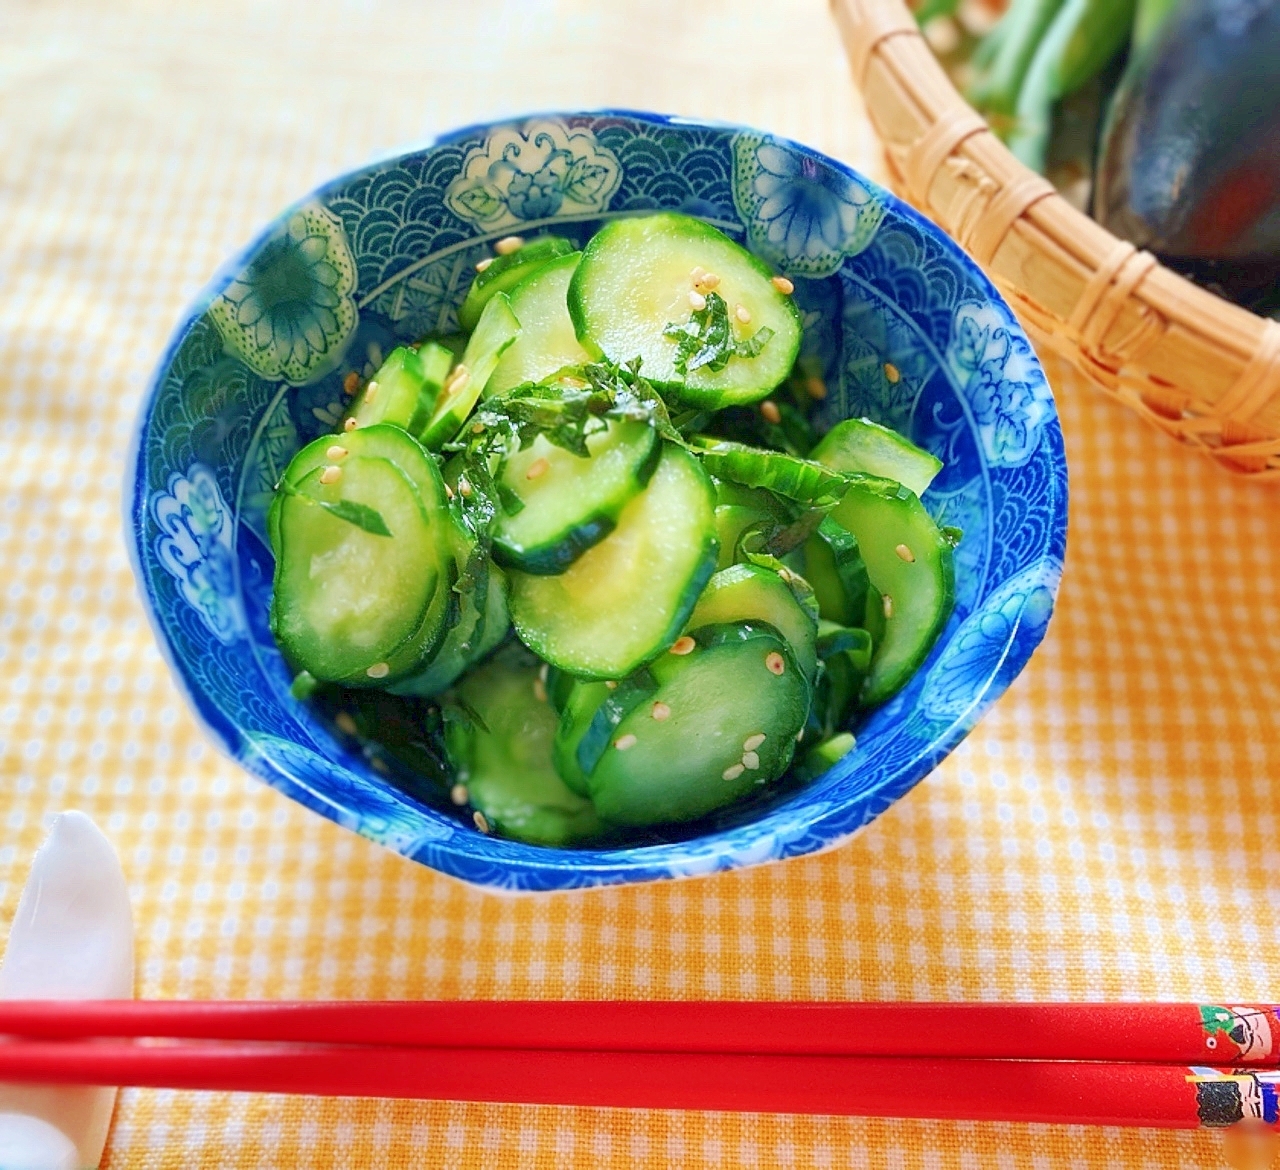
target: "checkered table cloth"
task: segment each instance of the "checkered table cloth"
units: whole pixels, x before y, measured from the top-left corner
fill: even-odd
[[[1280,870],[1273,778],[1280,762],[1280,494],[1233,481],[1183,454],[1055,366],[1072,475],[1071,550],[1058,613],[1035,660],[974,734],[927,780],[850,843],[823,856],[682,883],[516,899],[488,895],[414,865],[306,812],[225,762],[204,741],[162,665],[133,588],[119,532],[122,463],[141,389],[180,311],[217,265],[278,209],[329,176],[433,131],[508,112],[612,104],[735,120],[792,136],[876,173],[877,151],[821,0],[563,0],[356,4],[348,0],[163,5],[153,0],[8,0],[0,9],[0,655],[0,917],[11,916],[32,853],[57,810],[79,806],[115,841],[131,885],[138,927],[138,995],[153,997],[633,997],[853,999],[1274,999]],[[683,1166],[1005,1168],[1220,1166],[1216,1134],[134,1091],[122,1092],[104,1166],[126,1168]]]

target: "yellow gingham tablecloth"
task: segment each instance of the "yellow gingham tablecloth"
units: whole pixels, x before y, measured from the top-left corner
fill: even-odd
[[[296,806],[225,762],[204,741],[169,679],[137,601],[118,530],[121,465],[142,386],[180,311],[217,265],[281,207],[326,178],[424,134],[502,113],[611,104],[731,119],[792,136],[876,173],[878,158],[822,0],[574,0],[363,3],[347,0],[167,4],[158,0],[5,0],[0,6],[0,372],[0,920],[11,917],[30,857],[56,811],[75,806],[91,814],[115,841],[131,885],[138,927],[138,994],[151,997],[715,997],[888,999],[1165,998],[1228,1002],[1277,999],[1277,819],[1273,784],[1280,755],[1280,494],[1234,482],[1180,452],[1055,367],[1072,473],[1071,544],[1061,602],[1046,642],[1017,684],[938,771],[848,845],[820,857],[675,884],[518,899],[489,896],[396,857]],[[410,1102],[331,1100],[130,1090],[122,1093],[104,1165],[126,1168],[411,1167],[877,1167],[976,1170],[1222,1166],[1216,1134]]]

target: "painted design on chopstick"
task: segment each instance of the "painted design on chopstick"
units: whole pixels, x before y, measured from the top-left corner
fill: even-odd
[[[1258,1063],[1268,1060],[1274,1052],[1272,1018],[1280,1022],[1280,1012],[1275,1007],[1200,1005],[1199,1010],[1205,1037],[1205,1048],[1212,1052],[1216,1061]]]
[[[1186,1081],[1195,1085],[1198,1118],[1201,1125],[1207,1127],[1225,1127],[1244,1120],[1259,1121],[1275,1126],[1280,1118],[1280,1070],[1217,1069],[1206,1067],[1192,1067]]]

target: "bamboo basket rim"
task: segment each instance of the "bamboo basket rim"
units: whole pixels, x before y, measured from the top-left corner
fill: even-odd
[[[1072,207],[1046,180],[1020,163],[955,89],[902,0],[830,0],[853,73],[885,152],[893,187],[964,246],[993,279],[1036,340],[1069,361],[1091,381],[1171,437],[1213,459],[1221,467],[1259,482],[1280,482],[1280,322],[1257,316],[1188,281]]]

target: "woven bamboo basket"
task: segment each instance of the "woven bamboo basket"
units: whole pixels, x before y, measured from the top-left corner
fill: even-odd
[[[1165,433],[1255,481],[1280,481],[1280,323],[1261,318],[1190,283],[1071,207],[1047,181],[1018,162],[954,88],[901,0],[831,0],[855,79],[885,150],[894,187],[962,244],[995,281],[1039,344],[1065,357],[1091,380]]]

